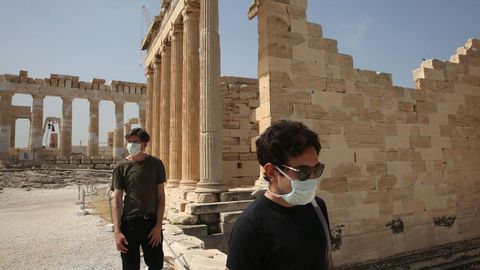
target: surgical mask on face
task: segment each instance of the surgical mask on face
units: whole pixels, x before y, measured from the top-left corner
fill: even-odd
[[[127,149],[130,155],[133,157],[137,155],[141,152],[141,144],[137,143],[128,143],[127,145]]]
[[[269,187],[269,191],[273,196],[281,198],[291,205],[305,205],[309,203],[314,200],[316,193],[317,186],[320,178],[308,179],[302,181],[298,180],[294,180],[285,173],[280,168],[276,167],[279,172],[292,182],[291,183],[292,191],[286,194],[279,194],[273,193]]]

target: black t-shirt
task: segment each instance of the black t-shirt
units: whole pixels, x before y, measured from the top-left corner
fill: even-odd
[[[165,182],[165,170],[163,162],[159,159],[149,155],[143,161],[123,160],[118,162],[115,166],[113,172],[112,183],[114,189],[120,189],[125,191],[125,196],[123,202],[122,219],[150,214],[156,214],[158,205],[158,185]]]
[[[279,270],[298,269],[305,270],[316,270],[327,269],[325,258],[327,242],[324,229],[319,218],[311,204],[289,207],[284,207],[261,195],[255,202],[246,209],[237,220],[231,233],[227,261],[227,267],[231,270]],[[317,203],[318,203],[328,223],[328,215],[324,201],[316,196]]]

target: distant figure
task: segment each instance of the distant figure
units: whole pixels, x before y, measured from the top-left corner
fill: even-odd
[[[113,171],[112,185],[113,189],[113,202],[112,206],[115,242],[117,250],[121,252],[123,270],[140,269],[140,245],[142,248],[145,262],[150,270],[159,270],[163,268],[164,255],[162,245],[163,238],[162,231],[162,224],[165,206],[164,184],[166,180],[164,164],[161,160],[143,152],[151,138],[146,131],[140,128],[134,128],[128,132],[125,137],[128,143],[127,148],[129,155],[126,159],[117,163]]]
[[[227,268],[231,270],[274,270],[331,269],[330,242],[331,242],[327,210],[324,201],[316,196],[316,192],[320,177],[324,169],[324,164],[320,163],[318,157],[321,148],[317,134],[310,130],[302,123],[283,120],[275,123],[264,132],[256,141],[257,158],[264,171],[264,177],[268,184],[268,190],[259,196],[241,215],[237,220],[231,233],[227,261]]]

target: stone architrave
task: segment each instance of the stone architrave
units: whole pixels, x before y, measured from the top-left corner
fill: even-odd
[[[42,150],[43,130],[43,111],[44,95],[35,94],[33,95],[31,123],[30,134],[30,148],[33,153],[33,160],[37,160],[41,150]]]
[[[162,70],[161,78],[160,111],[160,146],[159,157],[163,162],[166,169],[168,180],[169,156],[169,143],[170,107],[170,92],[171,58],[171,49],[170,42],[167,41],[163,44],[161,52],[162,64],[161,70]]]
[[[182,93],[182,83],[183,61],[183,26],[179,24],[172,25],[171,38],[171,77],[170,106],[170,151],[169,174],[169,178],[167,184],[168,187],[178,187],[182,174]]]
[[[159,139],[160,131],[160,115],[161,111],[160,106],[161,84],[161,58],[159,55],[155,57],[154,70],[154,84],[153,93],[152,124],[152,134],[151,139],[152,151],[152,155],[159,157],[159,152],[160,143]]]
[[[182,124],[182,179],[180,182],[180,188],[188,190],[195,189],[199,178],[199,108],[199,20],[200,6],[198,0],[187,0],[185,8],[182,13],[183,17],[184,32],[183,55],[183,85]]]
[[[99,100],[95,99],[89,99],[90,105],[90,110],[89,133],[89,137],[87,151],[87,155],[91,157],[96,156],[98,155],[99,149]]]
[[[154,78],[153,73],[154,75],[154,69],[150,66],[148,66],[146,71],[147,85],[147,98],[146,119],[146,130],[152,137],[153,133],[152,134],[153,127],[152,123],[153,107],[153,94]],[[147,146],[147,151],[148,153],[152,153],[152,142],[150,141]]]
[[[61,135],[60,148],[60,155],[66,157],[70,156],[72,151],[72,146],[71,142],[72,138],[72,97],[62,97],[63,102],[62,109],[62,118],[60,131]]]
[[[200,149],[201,153],[200,158],[200,180],[195,191],[198,193],[218,193],[228,190],[222,183],[222,158],[221,117],[221,102],[220,79],[220,45],[218,29],[218,0],[201,0],[200,27]]]
[[[125,101],[115,101],[115,119],[116,126],[115,130],[114,139],[113,156],[115,159],[119,159],[123,158],[125,152],[124,143],[124,105]]]
[[[12,132],[11,123],[11,106],[12,98],[13,94],[9,93],[2,93],[1,95],[0,106],[1,110],[0,117],[0,159],[7,159],[10,157],[9,150],[11,142],[11,130]]]

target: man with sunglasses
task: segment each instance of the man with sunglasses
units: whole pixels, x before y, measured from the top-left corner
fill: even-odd
[[[275,123],[264,132],[256,141],[257,158],[264,171],[264,177],[268,184],[268,190],[256,199],[254,203],[244,210],[236,222],[230,236],[227,263],[227,268],[231,270],[247,269],[251,270],[260,269],[264,270],[273,269],[331,269],[330,246],[330,233],[326,206],[323,200],[315,196],[320,177],[325,166],[319,162],[318,156],[321,148],[317,134],[299,122],[282,120]]]

